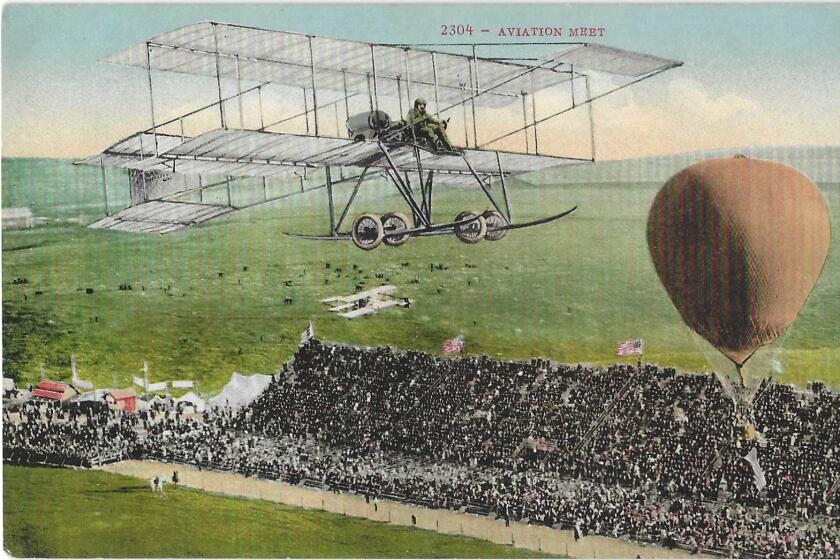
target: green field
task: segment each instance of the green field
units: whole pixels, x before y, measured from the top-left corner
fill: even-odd
[[[268,502],[223,497],[189,489],[168,486],[164,496],[152,494],[147,481],[103,472],[3,466],[3,549],[15,557],[442,557],[534,557],[534,553],[463,537],[448,536],[412,528],[397,527],[330,513],[290,507]]]
[[[163,236],[91,230],[70,224],[55,224],[28,231],[3,231],[3,371],[27,383],[38,379],[41,366],[51,378],[69,378],[69,356],[75,353],[81,376],[102,385],[125,384],[149,361],[152,381],[181,378],[196,379],[202,392],[216,392],[232,373],[274,372],[292,355],[310,319],[319,338],[362,345],[385,345],[438,352],[443,341],[464,332],[469,353],[516,359],[542,356],[565,362],[614,363],[616,344],[629,338],[644,337],[647,361],[693,370],[708,369],[712,351],[684,326],[655,275],[645,243],[646,213],[659,184],[610,183],[540,186],[518,183],[512,188],[515,219],[532,219],[580,205],[574,216],[539,228],[514,232],[501,241],[467,246],[448,236],[412,240],[402,247],[363,252],[348,242],[314,242],[288,238],[282,231],[324,232],[327,227],[325,192],[320,191],[250,209],[198,227]],[[800,383],[819,378],[840,388],[840,249],[835,241],[821,279],[793,328],[788,331],[781,354],[785,372],[779,381]],[[40,164],[15,159],[3,161],[3,206],[31,205],[39,215],[72,216],[76,204],[91,218],[103,211],[94,202],[101,189],[97,169],[72,168],[65,162]],[[320,298],[349,293],[362,281],[366,288],[391,282],[416,305],[352,321],[330,315]],[[449,219],[462,209],[487,207],[480,192],[441,188],[436,192],[435,212]],[[366,184],[356,201],[355,212],[403,210],[404,204],[382,184]],[[833,216],[840,216],[840,185],[823,184]],[[338,190],[340,202],[350,194],[347,187]],[[430,271],[432,263],[445,264],[446,270]],[[833,235],[836,241],[840,220],[834,218]],[[15,277],[27,278],[27,284],[11,284]],[[132,291],[118,291],[122,283],[132,284]]]

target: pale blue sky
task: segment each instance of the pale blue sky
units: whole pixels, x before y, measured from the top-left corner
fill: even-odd
[[[97,59],[191,22],[214,20],[366,41],[389,42],[439,42],[441,23],[470,23],[476,28],[522,25],[588,26],[605,27],[608,33],[596,42],[685,61],[685,65],[600,105],[602,155],[613,158],[750,144],[840,144],[840,102],[840,4],[613,5],[559,4],[543,5],[464,4],[394,5],[244,5],[202,4],[52,5],[13,4],[4,6],[2,22],[2,81],[3,155],[77,157],[94,152],[150,123],[143,71],[102,64]]]

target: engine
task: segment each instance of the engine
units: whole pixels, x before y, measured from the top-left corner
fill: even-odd
[[[388,130],[391,124],[391,120],[387,113],[381,111],[373,111],[357,114],[351,117],[346,121],[349,137],[355,140],[369,140],[375,138],[382,132]]]

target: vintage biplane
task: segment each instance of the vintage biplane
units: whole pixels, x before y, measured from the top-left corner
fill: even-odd
[[[375,313],[380,310],[397,307],[410,307],[414,302],[409,298],[395,296],[396,287],[392,285],[385,285],[346,296],[334,296],[320,300],[325,304],[332,306],[328,310],[342,317],[353,319]]]
[[[102,167],[106,216],[89,227],[139,232],[168,233],[249,207],[305,192],[303,177],[323,169],[325,183],[313,188],[326,189],[330,227],[325,235],[288,234],[315,240],[351,240],[361,249],[401,245],[414,236],[453,234],[465,243],[501,239],[509,230],[545,224],[571,214],[577,207],[521,224],[513,219],[508,178],[557,166],[596,161],[592,101],[678,66],[681,62],[590,43],[538,43],[419,45],[368,43],[214,22],[196,23],[153,38],[103,60],[146,69],[151,126],[78,163]],[[162,99],[153,86],[158,71],[199,76],[214,89],[215,102],[171,118],[160,118]],[[552,154],[557,133],[547,143],[541,133],[560,117],[588,107],[589,155],[575,157]],[[449,134],[463,131],[463,147],[445,151],[403,120],[414,98],[429,98],[433,114],[441,120],[453,119]],[[387,179],[405,203],[405,209],[384,214],[362,211],[347,232],[341,229],[364,182]],[[473,186],[486,203],[486,210],[466,210],[442,222],[433,213],[433,187],[440,185]],[[126,208],[111,214],[105,167],[125,168],[129,175],[130,203]],[[270,119],[269,93],[275,88],[283,91],[281,107],[288,107],[293,92],[302,107]],[[235,204],[232,191],[241,180],[261,188],[261,197]],[[333,189],[341,182],[354,185],[339,214]],[[268,182],[300,179],[300,188],[277,195]],[[204,194],[222,188],[221,200],[209,201]],[[599,75],[608,86],[599,92],[592,84]],[[514,48],[525,49],[521,57],[508,56]]]

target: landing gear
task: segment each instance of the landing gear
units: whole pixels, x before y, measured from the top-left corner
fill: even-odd
[[[503,238],[508,231],[504,229],[494,229],[508,224],[507,220],[498,211],[492,210],[484,212],[483,216],[486,223],[487,229],[485,237],[488,241],[497,241]]]
[[[486,158],[478,172],[470,164],[471,151],[456,148],[450,153],[442,152],[428,153],[435,150],[452,149],[444,135],[426,134],[425,139],[419,130],[401,123],[396,129],[371,125],[377,134],[364,139],[356,138],[363,133],[352,130],[351,138],[368,142],[371,149],[378,148],[378,152],[365,156],[367,164],[360,175],[350,178],[357,181],[338,219],[335,211],[331,180],[327,166],[327,191],[330,209],[330,229],[327,235],[307,235],[288,233],[292,237],[316,240],[352,240],[355,245],[363,250],[373,250],[384,242],[388,246],[396,247],[405,244],[410,238],[454,234],[462,243],[475,244],[484,239],[497,241],[505,237],[508,230],[528,228],[555,221],[574,212],[577,206],[559,214],[523,223],[512,223],[504,179],[507,175],[502,168],[500,156],[497,152],[498,173],[486,167]],[[461,165],[468,170],[492,206],[492,210],[481,211],[473,210],[460,212],[454,220],[443,223],[435,222],[432,211],[433,186],[436,175],[460,180],[467,177]],[[378,170],[390,181],[410,209],[408,216],[395,212],[381,214],[365,213],[356,218],[350,231],[340,231],[361,186],[370,169]],[[490,190],[489,180],[493,177],[500,177],[507,212],[503,214],[500,206]],[[413,170],[418,172],[419,184],[412,187],[410,180]],[[431,162],[433,168],[423,172],[424,163]]]
[[[483,239],[487,232],[487,225],[484,216],[476,211],[465,211],[458,214],[455,219],[455,223],[465,220],[478,217],[466,224],[455,226],[454,232],[457,238],[461,241],[468,244],[473,244],[477,243]]]
[[[382,215],[381,222],[385,233],[401,230],[410,230],[408,218],[401,213],[395,212]],[[410,236],[409,233],[397,236],[385,236],[383,240],[386,246],[395,247],[402,245],[407,242]]]
[[[379,217],[373,214],[361,214],[353,223],[351,233],[352,240],[357,247],[364,250],[371,250],[376,248],[382,243],[384,235],[384,230],[382,222]]]

